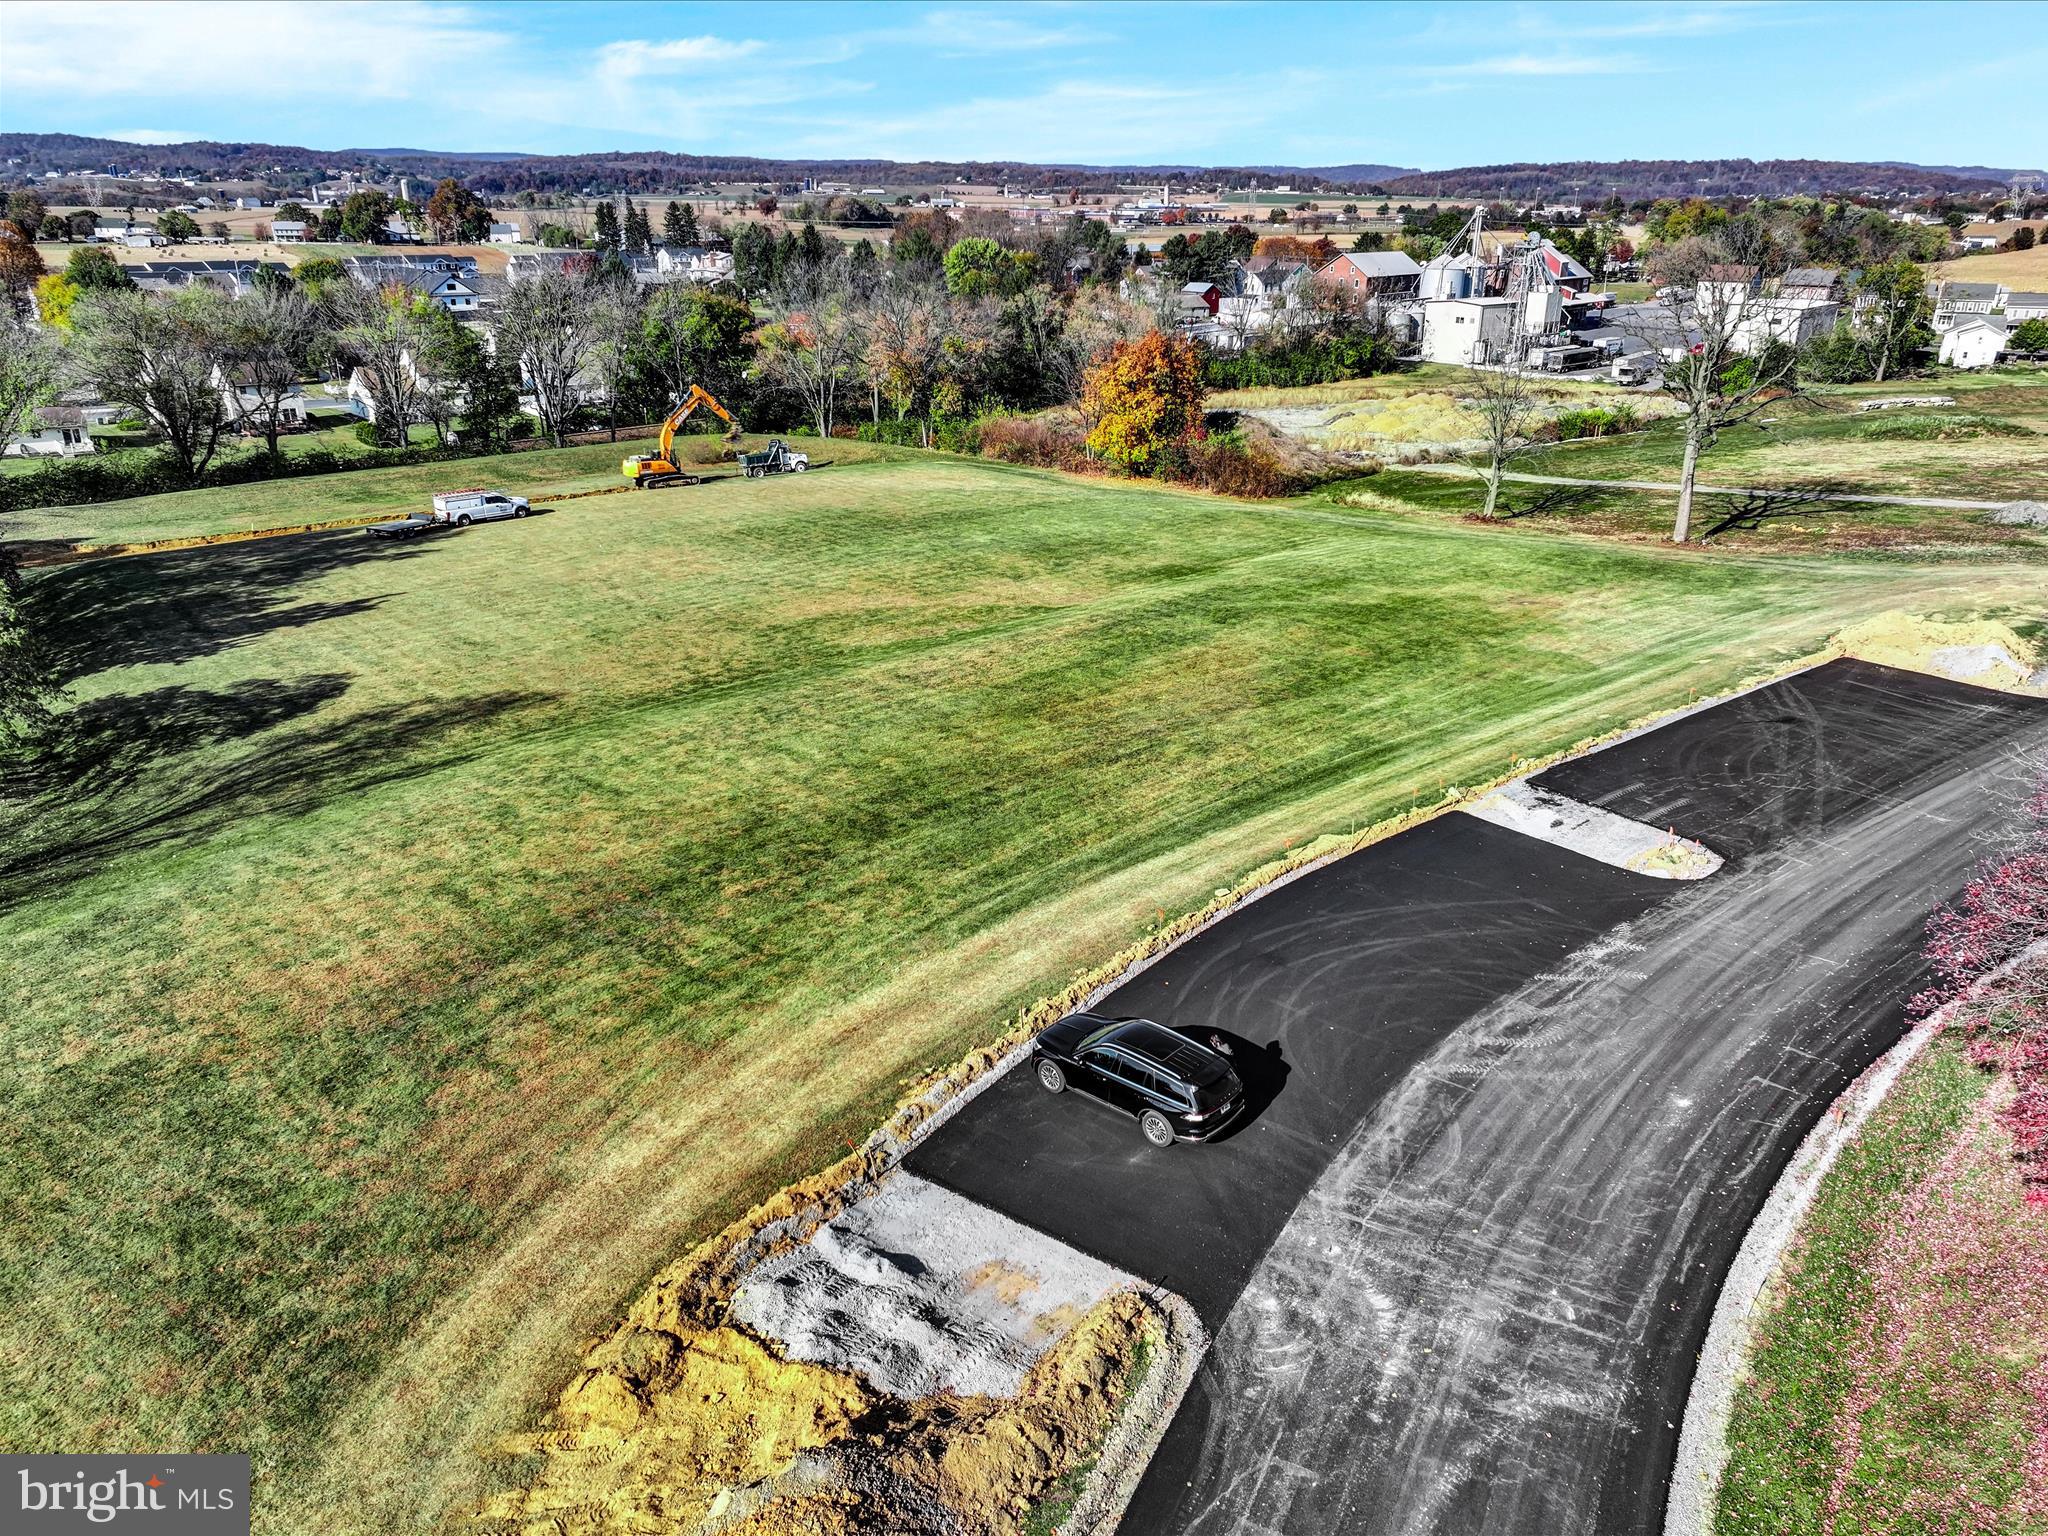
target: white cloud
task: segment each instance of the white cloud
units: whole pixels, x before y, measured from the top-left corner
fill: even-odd
[[[948,57],[1028,52],[1075,47],[1103,40],[1106,34],[1078,26],[1048,28],[987,10],[972,11],[941,9],[924,13],[917,25],[889,34],[891,39],[914,46],[927,46]]]
[[[185,143],[205,138],[205,134],[183,129],[135,128],[120,128],[108,130],[97,136],[132,144],[145,145],[163,145]]]
[[[654,74],[683,73],[709,65],[725,64],[760,52],[766,44],[754,39],[729,39],[709,35],[660,41],[626,40],[604,44],[597,52],[597,72],[611,79],[626,80]]]
[[[119,0],[15,0],[6,7],[6,47],[0,50],[0,91],[11,97],[15,117],[31,99],[43,110],[143,99],[184,100],[214,96],[269,102],[302,98],[307,91],[342,90],[353,96],[385,101],[422,99],[491,67],[506,49],[503,36],[470,8],[400,0],[372,4],[349,0],[320,5],[257,5]]]
[[[1521,53],[1448,64],[1416,66],[1416,72],[1429,75],[1518,78],[1536,78],[1654,72],[1660,67],[1639,56],[1623,54],[1585,54],[1559,51],[1543,54]]]
[[[1300,100],[1315,76],[1305,71],[1254,80],[1218,76],[1185,87],[1092,80],[1063,81],[1035,94],[949,103],[916,112],[843,121],[810,120],[811,132],[791,148],[798,153],[841,154],[858,144],[859,152],[897,159],[1016,159],[1085,164],[1179,161],[1230,147],[1244,130],[1267,124],[1274,99]]]

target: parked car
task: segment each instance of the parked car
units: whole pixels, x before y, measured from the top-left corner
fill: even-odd
[[[1225,1055],[1178,1031],[1148,1019],[1115,1020],[1079,1012],[1041,1030],[1033,1047],[1033,1069],[1042,1088],[1055,1095],[1071,1088],[1135,1119],[1144,1138],[1155,1147],[1166,1148],[1177,1140],[1198,1142],[1211,1138],[1232,1121],[1246,1102],[1243,1083]]]
[[[437,520],[467,527],[471,522],[525,516],[530,510],[530,503],[526,498],[488,490],[475,488],[456,492],[438,494],[433,497],[434,516]]]

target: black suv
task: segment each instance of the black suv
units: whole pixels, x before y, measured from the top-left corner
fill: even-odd
[[[1177,1140],[1202,1141],[1213,1136],[1234,1118],[1244,1104],[1244,1086],[1226,1056],[1166,1026],[1144,1019],[1114,1020],[1079,1012],[1043,1029],[1036,1039],[1032,1060],[1040,1085],[1056,1094],[1072,1087],[1136,1118],[1145,1140],[1162,1149]]]

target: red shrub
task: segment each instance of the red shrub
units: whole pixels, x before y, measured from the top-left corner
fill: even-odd
[[[979,425],[979,451],[983,456],[1010,463],[1074,470],[1092,467],[1087,456],[1084,435],[1079,424],[1056,417],[1001,416],[984,419]]]
[[[2031,1200],[2048,1201],[2048,954],[2028,952],[2048,942],[2048,778],[2026,804],[2022,834],[2013,848],[1985,863],[1959,897],[1929,918],[1926,955],[1937,980],[1912,1003],[1923,1014],[1949,1003],[1957,1005],[1949,1026],[1964,1030],[1976,1060],[2012,1075],[2018,1095],[2002,1117],[2012,1134]]]

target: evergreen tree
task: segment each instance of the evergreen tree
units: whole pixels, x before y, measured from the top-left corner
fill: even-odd
[[[683,206],[678,202],[672,199],[665,207],[663,222],[663,238],[666,243],[673,245],[683,245],[691,243],[685,236],[683,221]]]
[[[682,206],[679,224],[682,244],[695,245],[699,244],[702,238],[699,227],[697,216],[693,207],[687,204]]]
[[[823,266],[826,256],[825,241],[813,222],[805,221],[798,242],[798,255],[805,267],[813,271]]]
[[[645,212],[628,198],[625,205],[625,222],[624,227],[625,249],[636,254],[646,254],[654,244],[650,222]]]
[[[616,250],[620,243],[621,233],[616,206],[607,198],[598,205],[595,211],[595,240],[599,250]]]
[[[775,246],[774,277],[779,281],[797,271],[802,258],[802,247],[795,233],[786,230]]]

